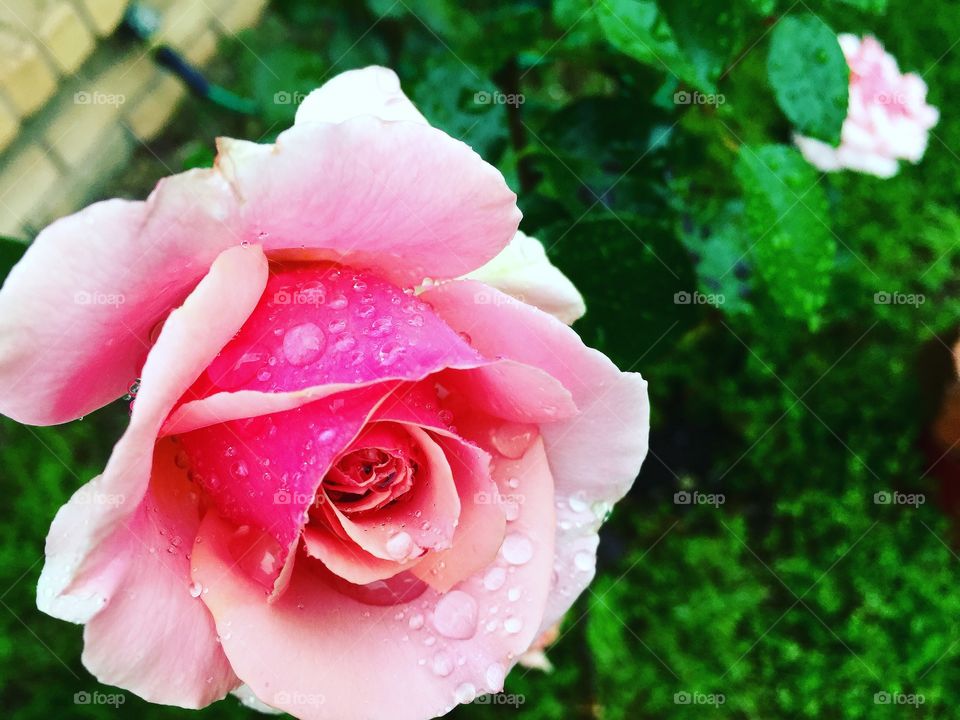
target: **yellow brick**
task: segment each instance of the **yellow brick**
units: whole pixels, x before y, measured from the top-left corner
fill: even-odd
[[[239,0],[230,5],[224,12],[218,15],[218,19],[226,31],[231,34],[255,25],[260,17],[269,0]]]
[[[211,17],[211,11],[206,2],[199,0],[179,0],[163,13],[163,19],[159,34],[159,38],[165,43],[173,47],[180,49],[187,47],[189,41],[206,27]]]
[[[185,89],[180,81],[171,76],[164,76],[160,81],[127,115],[127,120],[130,130],[136,137],[145,142],[154,138],[163,128],[186,93]]]
[[[19,126],[19,122],[16,116],[6,103],[0,102],[0,152],[2,152],[12,141],[16,136]]]
[[[0,234],[17,235],[25,225],[36,224],[36,220],[49,192],[59,177],[58,168],[40,146],[31,146],[5,161],[0,179]]]
[[[36,32],[49,51],[61,71],[69,74],[76,70],[95,48],[95,42],[93,36],[73,6],[66,2],[59,2],[49,8]]]
[[[218,45],[218,36],[212,30],[208,29],[195,39],[185,48],[184,55],[190,62],[196,65],[205,65],[215,53]]]
[[[84,163],[90,155],[92,149],[100,144],[105,133],[112,126],[115,132],[120,132],[118,122],[121,112],[123,97],[99,92],[78,91],[71,97],[58,101],[59,106],[57,114],[44,131],[44,137],[47,143],[68,166],[76,167]]]
[[[96,92],[116,96],[123,96],[123,105],[134,101],[141,95],[165,72],[156,65],[150,52],[142,52],[138,51],[113,64],[104,72],[92,79],[89,83],[85,82],[80,90],[91,93]]]
[[[96,32],[101,35],[108,35],[115,29],[120,22],[130,0],[76,0],[85,12]]]
[[[0,32],[0,88],[4,89],[18,115],[24,117],[36,111],[56,91],[56,77],[52,69],[37,46],[24,38]]]

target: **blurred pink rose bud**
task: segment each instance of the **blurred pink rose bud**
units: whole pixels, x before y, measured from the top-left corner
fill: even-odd
[[[919,75],[912,73],[901,73],[895,58],[885,51],[876,38],[868,35],[862,39],[850,34],[839,35],[839,41],[851,70],[848,113],[842,128],[840,146],[835,148],[821,141],[802,136],[796,136],[796,142],[803,155],[811,164],[824,171],[848,169],[888,179],[898,172],[900,159],[916,163],[922,158],[927,146],[929,131],[939,120],[939,111],[926,103],[927,86]]]

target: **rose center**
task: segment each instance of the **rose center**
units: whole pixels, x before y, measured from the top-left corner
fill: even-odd
[[[400,451],[377,447],[365,447],[345,452],[328,472],[323,482],[323,487],[332,502],[344,513],[354,513],[380,509],[392,503],[410,490],[413,485],[419,466],[416,460]]]

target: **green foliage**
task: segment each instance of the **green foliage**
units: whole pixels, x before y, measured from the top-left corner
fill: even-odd
[[[831,230],[822,219],[827,209],[826,195],[819,185],[819,177],[796,150],[783,146],[772,145],[755,148],[745,145],[741,147],[735,171],[745,199],[747,224],[752,244],[749,251],[758,274],[771,298],[786,316],[793,319],[807,320],[812,327],[818,323],[818,312],[826,301],[836,246]]]
[[[518,192],[525,231],[543,240],[552,259],[581,287],[589,312],[575,327],[587,342],[649,379],[653,413],[651,452],[638,481],[603,530],[597,580],[569,614],[550,656],[557,670],[549,674],[517,668],[506,690],[525,699],[521,706],[469,705],[453,715],[474,720],[513,714],[526,720],[728,717],[737,719],[954,717],[960,683],[960,600],[955,526],[941,511],[931,457],[920,440],[953,367],[943,344],[952,342],[960,311],[959,118],[948,109],[960,86],[956,49],[960,15],[939,0],[739,0],[535,0],[506,3],[275,0],[262,25],[227,43],[208,72],[219,83],[258,102],[258,117],[231,116],[191,98],[160,141],[141,152],[110,194],[141,198],[168,169],[210,165],[217,134],[269,141],[291,122],[301,95],[340,71],[377,62],[396,68],[407,92],[434,124],[480,151]],[[0,657],[0,703],[15,720],[60,716],[172,718],[184,712],[143,703],[128,693],[121,709],[73,705],[73,692],[101,690],[80,664],[81,629],[39,614],[33,602],[44,536],[57,507],[102,467],[127,415],[119,404],[68,426],[38,430],[0,421]],[[832,29],[878,36],[906,71],[921,72],[943,114],[923,161],[887,181],[851,173],[817,174],[790,145],[794,132],[836,141],[846,106],[845,72]],[[895,490],[926,495],[920,507],[873,504],[874,493]],[[879,692],[923,694],[920,708],[874,703]],[[674,504],[678,490],[724,495],[720,505]],[[201,712],[205,718],[250,716],[232,698]],[[678,692],[725,696],[720,709],[676,702]],[[21,247],[0,241],[0,273],[12,263]],[[898,293],[914,303],[883,302]]]
[[[781,20],[773,30],[768,64],[770,81],[778,103],[800,134],[819,139],[834,145],[839,144],[841,128],[847,111],[849,70],[835,33],[818,16],[807,15],[798,17],[788,16]]]

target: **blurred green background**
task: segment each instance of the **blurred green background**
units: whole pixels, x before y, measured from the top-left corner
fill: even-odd
[[[960,682],[960,598],[952,459],[926,432],[953,372],[948,347],[956,339],[960,226],[960,123],[953,111],[960,88],[960,9],[937,0],[600,0],[566,0],[501,3],[394,0],[343,1],[278,0],[259,25],[224,45],[207,75],[260,107],[254,116],[236,115],[198,98],[186,102],[161,138],[141,151],[108,194],[142,198],[167,171],[211,163],[217,134],[268,142],[292,122],[298,98],[339,71],[374,63],[392,66],[426,117],[497,165],[520,196],[524,230],[544,241],[553,260],[581,287],[590,310],[576,328],[587,342],[649,379],[653,412],[651,451],[639,479],[602,534],[598,579],[569,614],[560,640],[549,652],[555,672],[514,670],[506,692],[523,694],[523,705],[469,705],[454,712],[456,718],[829,718],[956,717]],[[39,614],[33,603],[47,526],[72,491],[100,470],[126,421],[126,406],[119,402],[68,426],[36,429],[0,420],[0,705],[16,720],[58,717],[186,717],[187,711],[146,705],[128,692],[120,708],[73,704],[74,692],[116,692],[98,684],[80,665],[81,629]],[[942,116],[923,161],[888,181],[847,173],[820,175],[790,148],[794,126],[778,105],[767,73],[772,39],[785,14],[821,31],[875,34],[906,70],[921,73]],[[789,64],[798,83],[826,56],[804,50],[802,37]],[[876,504],[875,492],[923,493],[923,505]],[[249,715],[232,697],[202,712],[208,718]],[[723,504],[678,504],[675,492],[723,494]],[[922,304],[882,304],[876,293],[922,294]],[[676,293],[724,296],[721,304],[677,303]],[[922,697],[923,705],[884,704],[877,692]],[[808,90],[802,106],[829,115],[828,99]],[[722,95],[722,101],[683,104],[677,92]]]

